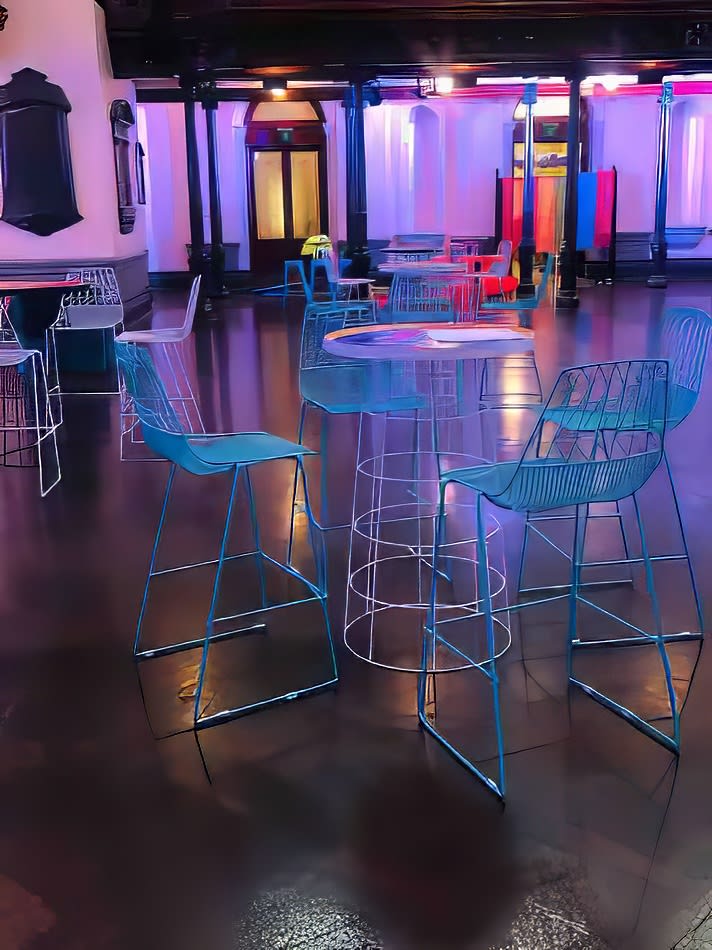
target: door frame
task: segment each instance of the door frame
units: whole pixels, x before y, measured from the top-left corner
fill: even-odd
[[[291,180],[291,163],[289,157],[291,152],[308,151],[317,153],[319,201],[319,233],[328,233],[328,181],[325,143],[304,145],[287,144],[277,145],[247,145],[247,173],[249,230],[251,270],[258,270],[267,265],[258,249],[260,245],[264,251],[267,243],[289,242],[293,245],[300,245],[299,249],[292,251],[279,259],[299,258],[301,247],[306,237],[295,238],[293,234],[293,214]],[[277,152],[282,156],[283,205],[285,217],[285,237],[281,239],[258,239],[254,169],[254,159],[255,153],[264,151]],[[275,262],[280,257],[275,254]]]
[[[321,103],[309,100],[316,117],[312,120],[283,120],[257,121],[251,120],[258,103],[252,101],[245,117],[246,137],[246,172],[248,196],[248,222],[251,270],[259,272],[281,266],[283,260],[300,257],[301,246],[305,238],[286,237],[293,232],[293,218],[291,176],[291,164],[288,153],[295,151],[317,151],[317,161],[320,233],[329,233],[329,200],[325,121]],[[282,154],[282,179],[284,188],[285,238],[259,240],[257,236],[257,223],[254,169],[254,155],[260,151],[276,151]],[[270,254],[264,255],[267,245],[281,242],[284,253],[275,251],[270,261]],[[262,248],[262,255],[257,248]]]

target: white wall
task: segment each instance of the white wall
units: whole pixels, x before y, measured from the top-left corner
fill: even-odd
[[[595,125],[593,150],[595,167],[608,169],[615,165],[618,175],[617,230],[624,232],[652,232],[654,226],[656,169],[659,115],[659,106],[655,95],[592,96],[589,100]]]
[[[184,112],[183,103],[147,103],[139,106],[139,132],[145,153],[144,165],[146,178],[148,258],[149,271],[179,271],[188,269],[186,246],[190,239]]]
[[[430,229],[450,234],[490,234],[494,233],[495,177],[498,168],[502,176],[511,173],[511,135],[502,134],[511,124],[516,98],[505,98],[473,101],[443,100],[388,102],[365,111],[369,239],[386,240],[396,233]]]
[[[655,94],[645,96],[595,97],[590,100],[592,112],[592,151],[594,168],[616,166],[618,173],[618,231],[652,232],[654,228],[656,173],[660,107]],[[677,89],[672,108],[668,184],[667,224],[668,228],[712,227],[712,96],[707,94],[686,95]],[[669,257],[712,257],[712,239],[708,235],[696,247],[680,248],[669,246]]]
[[[106,42],[103,11],[91,0],[23,0],[12,5],[8,25],[2,35],[2,54],[0,58],[0,84],[9,82],[13,73],[27,66],[46,74],[49,81],[62,87],[72,106],[68,121],[77,205],[83,220],[69,228],[43,238],[0,221],[0,261],[76,260],[124,257],[142,252],[146,247],[143,209],[138,208],[134,233],[126,235],[119,234],[118,205],[109,107],[112,99],[125,98],[135,107],[133,83],[112,80]]]

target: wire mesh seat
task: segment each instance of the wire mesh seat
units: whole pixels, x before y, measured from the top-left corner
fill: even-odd
[[[681,639],[701,640],[701,634],[665,634],[646,535],[636,495],[662,461],[668,388],[668,363],[662,359],[594,364],[563,370],[518,460],[447,471],[442,475],[433,574],[431,612],[423,647],[423,660],[418,693],[419,720],[425,729],[499,797],[505,797],[504,749],[494,624],[497,614],[561,599],[568,599],[568,681],[669,750],[678,755],[680,736],[680,708],[674,687],[666,645]],[[542,599],[492,608],[485,536],[484,499],[498,507],[520,512],[547,511],[568,506],[576,508],[569,591]],[[584,508],[593,503],[612,502],[631,496],[635,505],[646,583],[656,627],[652,633],[614,614],[582,595]],[[485,630],[484,657],[469,655],[449,641],[447,627],[440,625],[436,611],[439,552],[446,538],[445,495],[451,483],[476,491],[478,597]],[[427,659],[435,649],[452,650],[481,672],[491,686],[497,746],[498,780],[490,778],[437,728],[434,712],[427,709]],[[672,730],[670,735],[574,674],[573,655],[584,648],[638,646],[655,645],[661,662]],[[611,639],[581,639],[578,627],[578,605],[585,605],[626,628],[629,636]]]
[[[117,335],[116,339],[120,342],[148,345],[155,345],[161,348],[168,374],[172,383],[172,389],[169,400],[184,420],[187,430],[206,432],[200,411],[183,358],[181,345],[191,336],[200,291],[201,275],[193,280],[183,323],[177,326],[125,331]],[[124,447],[125,437],[130,437],[131,443],[136,442],[136,430],[138,426],[138,418],[122,381],[121,390],[121,458],[124,459]]]
[[[299,378],[301,401],[298,441],[302,444],[309,409],[318,410],[323,414],[320,420],[321,514],[318,523],[322,531],[350,527],[350,523],[330,525],[325,524],[329,502],[326,474],[327,444],[327,429],[323,416],[359,415],[363,413],[412,412],[424,407],[426,399],[417,392],[414,377],[405,375],[400,365],[372,360],[353,360],[332,355],[324,350],[322,344],[327,334],[353,326],[373,324],[370,308],[359,301],[338,301],[328,305],[315,305],[306,307],[302,329]],[[290,555],[293,542],[297,509],[297,478],[294,482],[290,543]]]
[[[306,486],[304,486],[306,512],[309,525],[309,544],[316,574],[314,582],[290,565],[271,556],[262,547],[250,471],[258,463],[280,460],[292,460],[303,480],[303,458],[311,450],[264,432],[225,434],[190,434],[185,432],[146,349],[126,342],[115,342],[117,355],[126,386],[142,426],[145,440],[155,452],[172,462],[151,556],[134,642],[134,658],[141,661],[195,649],[201,650],[195,686],[192,727],[197,730],[279,703],[295,699],[336,684],[338,676],[326,604],[326,573],[325,548],[312,518]],[[205,687],[209,672],[210,645],[258,631],[267,634],[276,613],[305,604],[314,604],[321,617],[328,648],[328,673],[324,679],[248,702],[215,709],[215,698],[205,698]],[[157,570],[157,557],[173,483],[178,468],[199,477],[229,472],[233,474],[218,558]],[[145,646],[144,621],[150,593],[157,577],[174,574],[185,583],[186,571],[214,566],[211,598],[203,632],[189,639],[156,646]],[[218,617],[218,597],[224,595],[222,579],[225,566],[238,560],[244,571],[250,563],[257,571],[259,595],[255,606]],[[230,554],[227,547],[240,479],[244,484],[254,549],[244,554]],[[272,595],[266,577],[268,569],[287,585],[287,597]],[[303,594],[299,597],[293,596],[294,581]]]

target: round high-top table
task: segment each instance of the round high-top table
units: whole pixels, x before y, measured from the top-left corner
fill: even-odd
[[[416,323],[354,327],[326,335],[322,347],[332,355],[359,360],[377,360],[389,365],[392,396],[409,387],[423,396],[423,409],[412,414],[400,412],[361,415],[350,542],[344,637],[347,647],[358,657],[379,667],[406,672],[420,672],[423,625],[430,609],[434,538],[442,470],[485,464],[477,440],[477,362],[490,358],[533,353],[533,332],[490,324],[437,324]],[[463,651],[472,656],[470,620],[481,615],[476,582],[472,494],[452,485],[446,504],[446,535],[440,546],[442,560],[438,563],[438,617],[445,612],[463,629]],[[436,673],[468,668],[456,652],[444,651],[429,658],[429,671]],[[498,569],[487,554],[493,597],[506,593],[503,551]],[[510,645],[507,615],[503,612],[497,619],[500,653]],[[499,523],[491,517],[486,526],[488,546],[501,536]],[[370,421],[371,432],[364,431],[364,416]],[[468,381],[475,390],[468,394]]]

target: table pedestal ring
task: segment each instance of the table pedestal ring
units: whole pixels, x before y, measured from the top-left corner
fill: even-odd
[[[438,459],[447,461],[447,469],[484,463],[458,425],[463,420],[454,411],[451,399],[434,399],[435,413],[426,410],[415,413],[363,415],[351,530],[344,638],[347,648],[358,657],[379,667],[412,673],[420,671],[424,628],[430,609],[435,529],[439,504]],[[478,590],[474,494],[451,484],[446,497],[445,535],[441,542],[437,581],[437,620],[440,634],[448,623],[447,641],[455,648],[440,647],[428,661],[431,672],[447,672],[469,668],[470,664],[457,651],[477,662],[487,659],[480,594]],[[488,568],[493,607],[505,604],[506,580],[503,537],[498,520],[489,517],[486,527]],[[495,620],[495,651],[502,654],[510,644],[508,614],[502,613]],[[478,428],[470,415],[470,430]],[[435,369],[433,379],[443,378]]]

